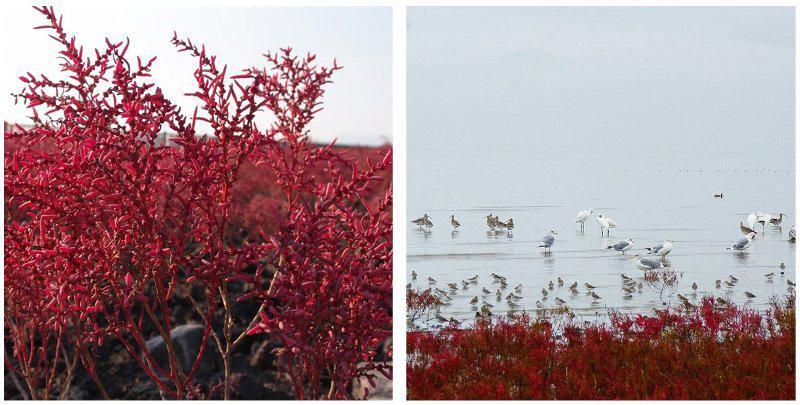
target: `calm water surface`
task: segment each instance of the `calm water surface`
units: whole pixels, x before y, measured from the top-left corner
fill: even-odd
[[[676,305],[676,296],[660,298],[658,293],[646,285],[629,300],[622,297],[620,273],[637,278],[642,274],[627,257],[604,247],[631,237],[636,243],[630,254],[640,253],[668,237],[674,240],[674,247],[668,258],[669,264],[683,275],[676,291],[696,301],[705,295],[721,296],[754,309],[766,309],[771,298],[787,293],[787,279],[795,281],[795,245],[787,242],[788,232],[795,220],[794,153],[709,153],[619,152],[447,151],[408,150],[408,217],[412,220],[427,212],[435,225],[430,233],[409,224],[407,230],[409,282],[412,269],[419,275],[413,286],[426,289],[428,275],[438,281],[434,286],[448,291],[446,284],[479,275],[478,283],[467,290],[459,289],[450,305],[442,309],[442,316],[471,321],[475,311],[467,303],[485,287],[494,292],[499,287],[489,275],[493,272],[507,277],[509,287],[502,292],[504,297],[518,284],[524,285],[519,308],[534,310],[536,301],[541,299],[545,307],[553,307],[556,296],[563,300],[580,317],[604,316],[610,307],[631,313],[645,313],[662,306],[664,301]],[[733,253],[726,248],[742,237],[738,224],[752,211],[786,214],[782,229],[767,224],[765,236],[760,233],[746,254]],[[484,216],[490,213],[515,222],[514,234],[488,233]],[[615,219],[620,226],[603,238],[595,219],[598,213]],[[552,229],[559,232],[551,254],[545,255],[538,246],[545,233]],[[595,209],[582,234],[573,221],[578,210]],[[542,300],[541,289],[560,276],[566,284],[551,291],[547,300]],[[505,300],[497,301],[494,294],[486,296],[496,314],[504,314],[508,308]],[[714,281],[732,275],[740,280],[735,287],[717,289]],[[593,300],[582,286],[585,281],[594,285],[601,300]],[[463,226],[453,233],[448,221],[452,213]],[[576,280],[581,286],[578,294],[571,294],[567,287]],[[746,289],[758,297],[748,301],[744,295]],[[771,283],[763,275],[772,272],[776,274]],[[785,263],[785,275],[780,275],[779,263]],[[694,281],[699,287],[694,295],[690,286]],[[725,198],[713,198],[720,191]]]

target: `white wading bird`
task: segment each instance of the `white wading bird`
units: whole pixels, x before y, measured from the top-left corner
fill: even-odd
[[[585,223],[590,216],[593,212],[593,208],[589,208],[591,209],[581,211],[577,213],[575,220],[575,223],[579,223],[581,231],[583,231]]]
[[[600,226],[601,230],[601,237],[604,232],[610,237],[610,229],[618,227],[618,225],[612,218],[605,217],[601,214],[599,214],[596,220]]]

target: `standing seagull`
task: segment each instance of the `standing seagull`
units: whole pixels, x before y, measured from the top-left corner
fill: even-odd
[[[545,248],[545,252],[549,252],[551,248],[555,241],[554,235],[557,235],[557,232],[553,230],[552,229],[549,233],[544,236],[542,240],[542,244],[539,247]]]
[[[599,225],[600,225],[601,229],[601,235],[602,237],[604,230],[609,237],[611,228],[616,228],[618,225],[612,218],[605,217],[601,214],[599,214],[596,220]]]
[[[613,249],[623,254],[632,248],[635,242],[631,239],[627,239],[629,240],[617,242],[616,244],[607,246],[607,249]]]
[[[589,208],[591,209],[581,211],[577,213],[575,220],[575,222],[580,224],[580,228],[582,232],[583,231],[586,220],[588,219],[593,212],[593,208]]]
[[[673,246],[673,241],[669,238],[665,238],[664,242],[655,246],[651,248],[646,248],[649,254],[658,254],[663,258],[669,253],[670,253]]]
[[[455,221],[454,215],[451,215],[450,223],[453,228],[454,231],[462,225],[456,220]]]
[[[660,261],[648,258],[643,258],[637,254],[630,259],[634,261],[634,264],[638,269],[643,270],[652,270],[665,267]]]
[[[741,239],[736,243],[730,247],[726,248],[729,250],[734,250],[739,252],[743,252],[750,247],[752,240],[755,235],[754,233],[749,233],[746,237]]]
[[[412,221],[413,224],[417,225],[421,228],[425,224],[429,217],[427,213],[421,217]]]

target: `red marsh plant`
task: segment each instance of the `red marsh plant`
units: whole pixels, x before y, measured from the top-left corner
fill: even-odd
[[[392,374],[386,363],[374,362],[376,346],[391,334],[392,261],[391,188],[382,176],[391,169],[391,149],[359,165],[331,145],[319,147],[309,141],[307,127],[321,107],[323,89],[339,66],[317,67],[314,55],[296,56],[289,48],[265,55],[266,65],[230,75],[205,48],[174,36],[172,43],[196,61],[194,97],[201,106],[187,115],[148,80],[155,59],[128,58],[128,43],[106,40],[105,48],[86,53],[68,34],[52,7],[34,7],[47,21],[42,26],[59,45],[60,78],[28,73],[20,78],[25,87],[16,97],[28,110],[34,126],[5,132],[5,263],[4,282],[6,367],[24,398],[45,399],[68,389],[71,378],[55,379],[57,369],[72,374],[79,365],[94,379],[102,396],[108,398],[96,360],[97,348],[109,340],[121,344],[157,386],[163,398],[205,398],[212,389],[195,380],[202,355],[209,350],[218,355],[224,368],[223,398],[230,398],[229,370],[232,351],[250,334],[279,340],[278,361],[292,382],[297,398],[349,398],[350,380]],[[247,164],[249,176],[260,174],[275,181],[266,215],[274,217],[273,226],[245,232],[259,237],[239,238],[244,220],[234,212],[240,173]],[[175,300],[188,300],[206,329],[193,366],[182,368],[170,338]],[[154,332],[166,341],[168,366],[160,367],[144,343]],[[243,300],[257,300],[259,312],[249,323],[237,324],[233,309]],[[172,147],[157,142],[161,131],[174,132]],[[381,197],[372,197],[376,188],[384,191]]]
[[[658,311],[653,316],[612,314],[609,323],[572,323],[557,329],[545,318],[535,319],[525,316],[515,320],[500,319],[493,322],[481,321],[472,329],[447,328],[439,332],[414,332],[408,334],[407,382],[409,399],[513,399],[517,400],[550,399],[795,399],[795,298],[793,292],[785,301],[776,303],[765,313],[729,306],[716,306],[712,298],[704,298],[696,309],[686,311],[677,309]]]

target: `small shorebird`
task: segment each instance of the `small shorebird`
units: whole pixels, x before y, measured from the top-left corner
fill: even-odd
[[[489,294],[492,292],[487,289],[488,288],[483,287],[482,290],[483,293],[485,294]]]
[[[412,280],[416,280],[417,278],[417,273],[414,271],[412,271]]]
[[[547,290],[543,288],[541,291],[543,296],[547,297],[546,296],[548,295],[548,291]]]
[[[733,275],[729,274],[729,278],[734,282],[738,282],[738,278],[734,277]]]
[[[476,296],[468,303],[472,304],[476,304],[479,300],[477,296]]]
[[[427,223],[425,222],[427,221],[429,217],[427,213],[426,213],[422,216],[424,217],[421,217],[412,221],[410,221],[414,224],[419,226],[419,228],[420,228]]]
[[[791,286],[796,286],[795,282],[791,281],[792,280],[787,279],[787,284]]]
[[[428,280],[429,284],[435,284],[436,282],[436,280],[430,277],[427,277],[427,282]]]
[[[743,252],[750,247],[752,240],[756,233],[748,233],[746,237],[741,239],[731,246],[726,249],[741,252]]]
[[[567,303],[563,300],[557,297],[556,297],[555,301],[554,301],[557,306],[561,306]]]
[[[593,212],[592,208],[578,212],[575,218],[575,223],[579,223],[580,225],[580,230],[583,231],[584,229],[585,223],[586,221],[590,216]]]
[[[780,269],[783,270],[785,269],[785,265],[782,261],[779,266]]]
[[[594,286],[588,283],[584,283],[584,285],[588,290],[592,290],[596,288],[596,286]]]
[[[721,280],[717,279],[715,282],[716,287],[718,290],[721,286]]]
[[[723,193],[718,193],[720,194],[714,194],[714,197],[717,198],[723,198]]]
[[[767,279],[771,281],[774,276],[774,272],[770,272],[770,273],[764,275]]]
[[[555,237],[553,236],[557,235],[557,231],[551,230],[548,234],[543,237],[542,242],[539,247],[544,248],[546,252],[549,252],[551,248],[555,241]]]
[[[513,218],[509,218],[507,222],[506,221],[505,226],[509,233],[511,233],[514,227],[514,225]]]
[[[428,219],[426,218],[423,225],[427,228],[428,232],[429,231],[431,230],[429,229],[433,227],[433,223]]]
[[[695,293],[698,287],[696,283],[697,282],[693,282],[691,286],[692,289]]]
[[[593,292],[591,292],[590,295],[596,300],[602,299],[601,298],[600,296]]]
[[[487,225],[490,229],[490,231],[495,231],[496,229],[496,225],[494,221],[494,218],[491,213],[488,216],[484,217],[487,221]]]
[[[553,290],[554,288],[554,284],[552,280],[550,280],[548,284],[548,288],[549,290]]]
[[[447,283],[448,287],[453,290],[457,290],[458,288],[457,284],[453,283]]]
[[[610,218],[605,217],[601,214],[599,214],[596,220],[600,226],[601,230],[601,237],[605,231],[607,236],[610,236],[610,229],[615,228],[618,226],[617,222]]]
[[[794,243],[796,242],[796,238],[795,225],[792,225],[791,229],[789,230],[789,234],[788,239],[789,243]]]
[[[755,298],[756,296],[752,293],[748,291],[745,291],[744,294],[748,299],[749,300]]]
[[[673,241],[669,238],[665,238],[663,243],[662,243],[650,248],[645,248],[648,254],[658,254],[663,258],[671,252],[673,245]]]
[[[559,287],[563,286],[564,284],[564,283],[563,279],[559,276],[558,278],[557,276],[557,283]]]
[[[454,215],[451,215],[450,222],[450,223],[453,228],[454,231],[462,225],[454,218]]]
[[[629,239],[624,241],[620,241],[613,245],[609,245],[608,244],[607,249],[614,249],[614,250],[622,253],[623,254],[632,248],[635,243],[632,239]]]

